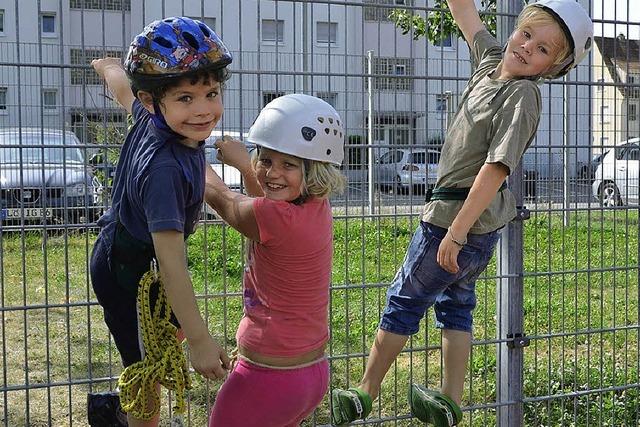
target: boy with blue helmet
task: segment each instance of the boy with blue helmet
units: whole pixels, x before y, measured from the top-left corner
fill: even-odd
[[[199,373],[209,379],[224,378],[229,362],[227,354],[210,334],[197,306],[185,256],[185,240],[194,230],[200,214],[204,195],[205,171],[204,142],[222,116],[223,108],[221,97],[222,85],[228,77],[227,66],[233,58],[216,33],[200,21],[181,16],[151,22],[132,42],[123,67],[117,58],[94,59],[92,65],[121,105],[133,115],[134,123],[127,135],[117,166],[111,207],[98,221],[101,230],[92,252],[90,270],[94,291],[104,310],[105,321],[114,339],[125,368],[141,362],[150,351],[141,341],[139,313],[136,305],[140,300],[138,284],[152,263],[157,260],[163,289],[151,287],[149,298],[142,304],[153,307],[165,292],[172,314],[172,321],[187,341],[192,366]],[[157,397],[148,395],[134,406],[132,402],[126,402],[120,398],[127,413],[129,426],[157,425],[159,421]],[[140,385],[134,385],[132,393],[139,394]]]

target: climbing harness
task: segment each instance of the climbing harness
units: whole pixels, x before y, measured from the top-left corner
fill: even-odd
[[[437,188],[428,189],[425,194],[425,201],[429,202],[433,200],[456,200],[461,201],[466,200],[470,190],[470,187],[435,187]],[[507,187],[506,181],[505,183],[504,181],[498,190],[498,192],[504,191]]]

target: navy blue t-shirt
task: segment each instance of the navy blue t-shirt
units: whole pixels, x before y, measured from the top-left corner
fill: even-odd
[[[112,234],[105,231],[112,230],[118,217],[120,221],[132,236],[147,243],[152,243],[151,233],[168,230],[175,230],[184,233],[185,238],[192,233],[199,218],[204,196],[205,170],[204,142],[197,148],[192,148],[180,143],[175,134],[158,129],[152,122],[150,114],[136,98],[133,104],[132,109],[134,124],[128,134],[121,152],[115,174],[111,208],[98,221],[98,225],[104,228],[103,237],[109,238]]]

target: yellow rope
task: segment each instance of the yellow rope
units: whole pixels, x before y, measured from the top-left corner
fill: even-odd
[[[120,390],[120,399],[123,410],[134,417],[143,420],[149,420],[158,414],[160,410],[160,396],[156,387],[157,382],[175,393],[175,402],[174,411],[178,413],[185,413],[185,390],[190,389],[191,384],[185,356],[176,336],[177,328],[170,322],[171,312],[163,286],[157,273],[153,268],[142,276],[139,286],[137,300],[145,353],[144,359],[129,366],[121,373],[118,383]],[[151,312],[149,293],[154,282],[159,286],[158,297],[153,312]]]

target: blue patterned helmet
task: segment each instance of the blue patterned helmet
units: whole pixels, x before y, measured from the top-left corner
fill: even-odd
[[[125,70],[132,83],[140,88],[144,88],[155,83],[190,72],[204,69],[213,70],[221,68],[231,63],[232,57],[228,50],[216,33],[203,22],[185,17],[173,17],[155,21],[145,27],[141,34],[137,35],[131,43],[124,65]]]

